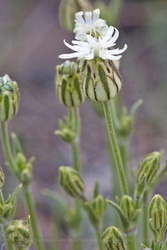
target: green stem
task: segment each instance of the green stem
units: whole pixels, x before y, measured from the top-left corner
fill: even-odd
[[[4,122],[2,123],[1,124],[1,129],[2,141],[2,145],[4,153],[5,157],[6,155],[6,159],[8,162],[8,166],[11,170],[11,171],[15,173],[17,177],[17,166],[14,161],[13,158],[11,151],[9,140],[8,131],[7,124],[8,123]]]
[[[12,244],[7,240],[5,232],[6,228],[6,225],[4,225],[2,226],[4,238],[6,249],[7,250],[14,250],[13,244]]]
[[[35,209],[31,194],[28,188],[29,187],[23,186],[24,193],[27,209],[28,207],[29,216],[30,214],[31,224],[33,233],[34,243],[35,241],[35,246],[37,250],[43,250],[42,240],[40,234],[38,230],[37,222],[36,218],[37,218]]]
[[[28,187],[24,187],[24,193],[27,206],[31,221],[33,234],[35,243],[36,243],[36,249],[38,250],[42,250],[43,248],[40,238],[40,235],[38,229],[36,217],[35,213],[35,209],[33,204],[31,195],[28,189]],[[1,124],[2,144],[5,156],[8,163],[9,168],[15,173],[15,175],[19,178],[17,171],[17,166],[13,158],[9,141],[8,131],[7,127],[7,123],[3,122],[5,123],[1,123]]]
[[[76,137],[72,144],[71,148],[72,148],[73,165],[73,167],[76,171],[80,172],[81,170],[80,153],[80,119],[79,108],[77,107],[72,107],[71,109],[72,117],[72,121],[73,127],[76,133]]]
[[[101,232],[98,230],[95,231],[96,235],[96,239],[98,248],[98,250],[103,250],[104,249],[103,244],[101,237]]]
[[[114,157],[117,170],[121,186],[121,190],[123,195],[128,194],[128,188],[125,173],[123,166],[121,157],[115,132],[112,115],[110,107],[110,103],[108,100],[107,102],[103,102],[103,106],[104,110],[105,118],[107,125],[110,142],[111,144]]]
[[[142,216],[142,243],[147,246],[149,245],[149,235],[148,220],[148,191],[145,191],[143,201]]]
[[[127,249],[130,250],[135,250],[136,248],[135,235],[134,231],[133,233],[127,234],[126,238],[127,236]]]

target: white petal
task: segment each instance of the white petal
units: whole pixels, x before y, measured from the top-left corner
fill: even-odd
[[[73,52],[75,53],[63,54],[59,55],[59,58],[64,59],[69,59],[78,57],[82,57],[83,56],[81,52]]]
[[[92,21],[92,12],[85,12],[85,20],[87,24],[91,25]]]
[[[99,9],[95,9],[93,12],[93,16],[92,21],[93,23],[99,19],[100,11]]]
[[[85,22],[83,18],[83,11],[81,11],[75,14],[75,16],[76,20],[74,21],[81,23],[81,24],[85,24]]]
[[[127,48],[127,44],[125,44],[123,49],[115,49],[111,50],[112,54],[116,55],[119,54],[123,53]]]
[[[64,39],[64,44],[69,48],[75,51],[77,51],[81,48],[79,46],[75,46],[68,44]]]
[[[87,40],[90,45],[95,45],[97,41],[96,40],[95,38],[90,35],[86,35]]]
[[[112,35],[114,30],[114,27],[112,26],[111,25],[108,29],[106,34],[102,40],[104,44],[105,43],[108,42]]]

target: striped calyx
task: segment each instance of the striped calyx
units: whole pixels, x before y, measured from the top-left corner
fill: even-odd
[[[127,195],[125,195],[121,198],[120,203],[120,207],[124,215],[129,222],[133,220],[134,220],[136,208],[135,210],[135,203],[131,197]]]
[[[55,80],[56,94],[59,101],[66,106],[69,107],[79,106],[85,99],[85,97],[82,88],[82,76],[79,72],[77,63],[68,61],[66,61],[66,62],[56,67],[56,76]]]
[[[117,228],[113,226],[109,227],[105,230],[105,231],[102,236],[102,240],[104,245],[107,250],[124,250],[126,249],[124,240],[122,232]]]
[[[144,180],[147,184],[150,184],[155,178],[160,166],[160,153],[158,152],[153,152],[145,157],[145,158],[139,165],[137,177],[137,182],[140,182]]]
[[[162,241],[164,236],[164,234],[167,228],[167,205],[163,198],[159,195],[155,195],[152,199],[149,206],[149,218],[150,216],[149,224],[150,228],[152,231],[154,235],[154,240],[157,241]]]
[[[1,167],[0,168],[0,190],[2,188],[5,182],[5,176],[3,171]]]
[[[12,220],[8,225],[5,231],[5,234],[7,239],[11,244],[15,245],[18,249],[22,248],[21,249],[29,247],[32,243],[32,234],[30,224],[28,220]]]
[[[9,120],[13,117],[14,117],[18,110],[19,102],[19,93],[18,86],[16,82],[11,80],[8,75],[3,76],[5,77],[0,77],[0,122],[5,122]]]
[[[62,186],[67,193],[71,196],[75,198],[83,198],[84,191],[85,187],[84,183],[78,172],[70,167],[62,166],[59,169],[59,178],[61,186]]]
[[[95,59],[84,61],[80,61],[80,71],[83,72],[84,77],[83,82],[83,90],[86,96],[93,101],[104,102],[109,100],[115,97],[119,92],[121,88],[122,84],[122,79],[114,63],[110,60],[104,60],[100,58],[93,58]]]

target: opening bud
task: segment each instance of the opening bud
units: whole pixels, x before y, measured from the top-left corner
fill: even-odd
[[[5,233],[7,240],[13,244],[20,249],[21,248],[25,248],[29,247],[32,243],[32,236],[31,229],[29,221],[23,220],[13,220],[13,221],[9,223],[6,229]]]
[[[125,244],[122,232],[117,228],[113,226],[109,227],[105,230],[105,231],[102,236],[102,240],[104,245],[107,250],[125,250],[126,248],[125,249]]]
[[[77,197],[82,199],[83,197],[85,186],[83,181],[78,172],[70,167],[62,166],[59,169],[59,178],[61,186],[62,186],[67,193],[71,196],[75,198],[77,198]]]
[[[152,199],[150,203],[149,210],[149,218],[150,216],[149,224],[150,228],[152,231],[154,235],[154,240],[157,242],[159,242],[163,240],[165,231],[166,231],[167,227],[167,205],[163,198],[159,195],[155,195]]]
[[[114,98],[119,92],[121,88],[122,84],[122,80],[120,75],[115,65],[114,64],[111,60],[104,60],[100,58],[95,58],[91,60],[88,60],[80,61],[80,68],[84,75],[83,86],[83,90],[86,96],[93,101],[104,102]]]
[[[16,115],[17,111],[18,111],[19,101],[19,93],[18,86],[16,82],[11,80],[8,75],[3,76],[5,77],[0,77],[0,122],[5,122],[9,120]]]
[[[85,99],[84,92],[83,94],[82,87],[82,77],[80,73],[79,72],[77,63],[68,61],[64,61],[66,62],[56,67],[56,78],[55,80],[56,94],[59,101],[66,106],[69,107],[79,106]]]

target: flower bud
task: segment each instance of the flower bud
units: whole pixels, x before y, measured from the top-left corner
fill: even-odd
[[[82,179],[78,173],[78,172],[73,169],[70,167],[61,166],[59,169],[59,177],[60,183],[66,192],[71,196],[77,198],[82,198],[83,196],[84,191],[85,187],[84,183]]]
[[[119,229],[113,226],[109,227],[105,230],[105,231],[102,236],[102,239],[103,243],[107,250],[125,250],[126,248],[125,249],[125,244],[124,240],[123,235]]]
[[[148,184],[149,184],[154,180],[157,173],[159,169],[160,165],[160,153],[158,152],[153,152],[145,157],[145,158],[139,165],[138,173],[137,177],[137,181],[139,182],[143,180]]]
[[[11,80],[8,75],[3,76],[5,77],[0,77],[0,122],[5,122],[9,120],[13,117],[14,117],[18,110],[19,102],[19,95],[18,86],[16,82]]]
[[[5,182],[5,176],[3,171],[1,167],[0,168],[0,190],[2,188]]]
[[[135,204],[133,200],[130,196],[126,195],[124,195],[120,201],[120,207],[124,215],[129,221],[129,222],[133,220],[134,218],[135,212],[136,208],[135,210]]]
[[[7,240],[16,246],[16,247],[21,248],[25,248],[29,247],[32,243],[32,235],[30,225],[28,221],[22,220],[13,220],[13,221],[9,223],[5,231],[5,233]]]
[[[111,60],[104,60],[100,58],[93,58],[95,59],[84,61],[80,61],[80,67],[81,73],[82,71],[84,75],[83,86],[83,90],[86,96],[93,101],[104,102],[109,100],[113,98],[117,95],[121,88],[122,84],[122,80],[120,75],[117,69]]]
[[[150,228],[152,231],[154,235],[154,240],[157,241],[162,241],[164,236],[164,234],[167,228],[167,205],[161,195],[155,195],[152,199],[150,203],[149,210],[149,218],[150,216],[149,224]]]
[[[57,97],[61,103],[68,107],[70,107],[79,106],[85,99],[84,92],[83,94],[82,87],[82,77],[78,70],[78,66],[77,63],[68,61],[66,61],[66,62],[56,67],[56,81],[55,79],[56,93]]]

